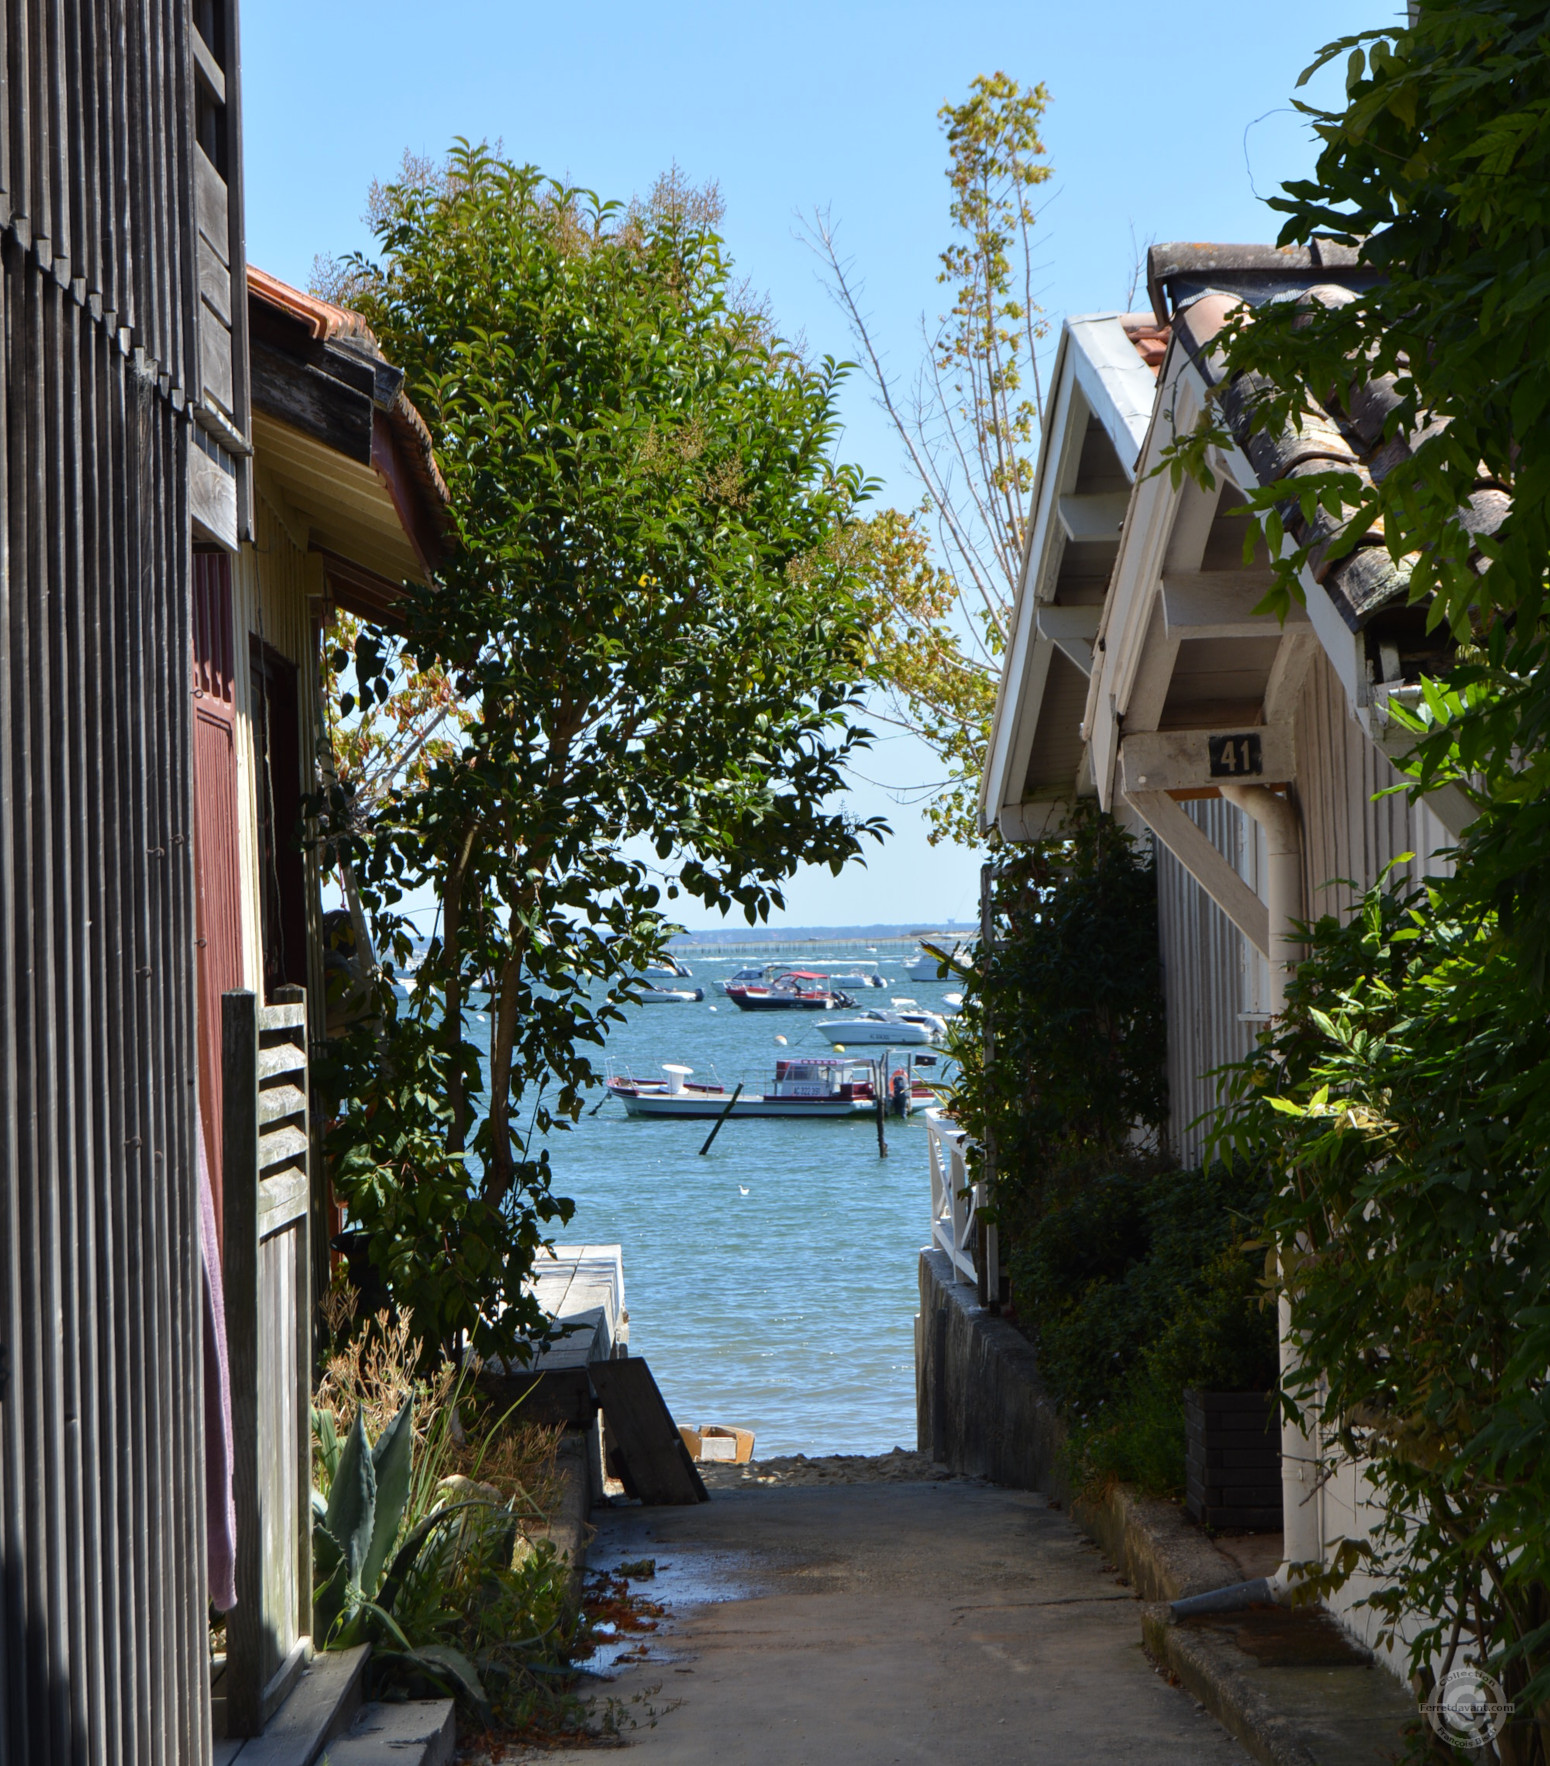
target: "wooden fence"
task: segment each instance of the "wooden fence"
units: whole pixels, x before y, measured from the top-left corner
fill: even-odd
[[[931,1186],[931,1233],[933,1246],[947,1255],[959,1280],[977,1287],[981,1304],[1000,1304],[1001,1276],[998,1236],[996,1226],[979,1212],[985,1199],[983,1182],[973,1180],[966,1161],[968,1135],[936,1108],[927,1111],[928,1151]]]

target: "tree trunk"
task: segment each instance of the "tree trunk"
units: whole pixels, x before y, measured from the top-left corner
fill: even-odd
[[[463,998],[460,938],[463,885],[477,840],[477,824],[466,827],[458,855],[448,873],[443,904],[443,960],[445,969],[443,1026],[448,1056],[448,1100],[453,1114],[448,1149],[456,1154],[465,1151],[469,1110],[459,1052],[463,1029]]]

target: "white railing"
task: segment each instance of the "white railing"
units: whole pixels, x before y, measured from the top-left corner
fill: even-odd
[[[947,1255],[961,1281],[979,1286],[981,1221],[977,1218],[983,1185],[971,1182],[965,1159],[967,1134],[936,1108],[926,1111],[931,1181],[932,1243]],[[994,1227],[985,1222],[984,1260],[999,1282],[998,1261]]]

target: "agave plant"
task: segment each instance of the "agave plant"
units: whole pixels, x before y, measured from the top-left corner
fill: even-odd
[[[497,1506],[484,1499],[440,1503],[404,1531],[414,1487],[413,1395],[372,1445],[360,1410],[341,1444],[332,1412],[314,1409],[313,1419],[320,1460],[330,1482],[327,1499],[314,1489],[314,1636],[321,1648],[345,1648],[370,1641],[376,1663],[385,1666],[395,1660],[453,1692],[461,1691],[483,1709],[488,1702],[476,1668],[461,1651],[438,1641],[411,1641],[395,1615],[395,1606],[428,1543],[438,1531],[469,1510]]]

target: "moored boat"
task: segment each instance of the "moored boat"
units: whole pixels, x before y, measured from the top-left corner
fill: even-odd
[[[878,963],[865,961],[852,961],[847,964],[839,963],[825,966],[819,971],[830,987],[847,991],[884,988],[888,983],[880,973]]]
[[[709,1120],[726,1113],[739,1118],[843,1118],[875,1112],[877,1072],[874,1062],[836,1057],[803,1057],[777,1060],[773,1089],[757,1093],[744,1090],[736,1099],[723,1083],[694,1083],[692,1069],[680,1064],[663,1063],[664,1080],[642,1080],[629,1076],[611,1075],[606,1082],[609,1095],[619,1100],[631,1116]],[[930,1088],[918,1082],[912,1083],[904,1076],[911,1105],[924,1104],[935,1096]]]
[[[715,981],[714,985],[719,992],[725,995],[731,987],[749,985],[767,985],[777,971],[779,965],[745,965],[726,978]]]
[[[646,979],[654,981],[667,980],[692,979],[692,970],[669,952],[663,952],[657,960],[647,965],[642,972]]]
[[[849,1017],[819,1020],[817,1027],[831,1044],[837,1047],[864,1046],[882,1046],[903,1047],[927,1045],[945,1034],[945,1021],[935,1014],[924,1011],[876,1008],[863,1010]]]
[[[832,987],[821,972],[803,970],[788,970],[763,983],[727,983],[725,994],[742,1010],[831,1010],[837,1007],[853,1007],[856,1003],[853,997]]]
[[[942,979],[940,959],[922,945],[915,956],[905,967],[905,972],[910,979],[931,981]],[[950,956],[955,964],[965,962],[970,954],[967,947],[960,943],[954,943]],[[950,969],[949,976],[954,972]]]

